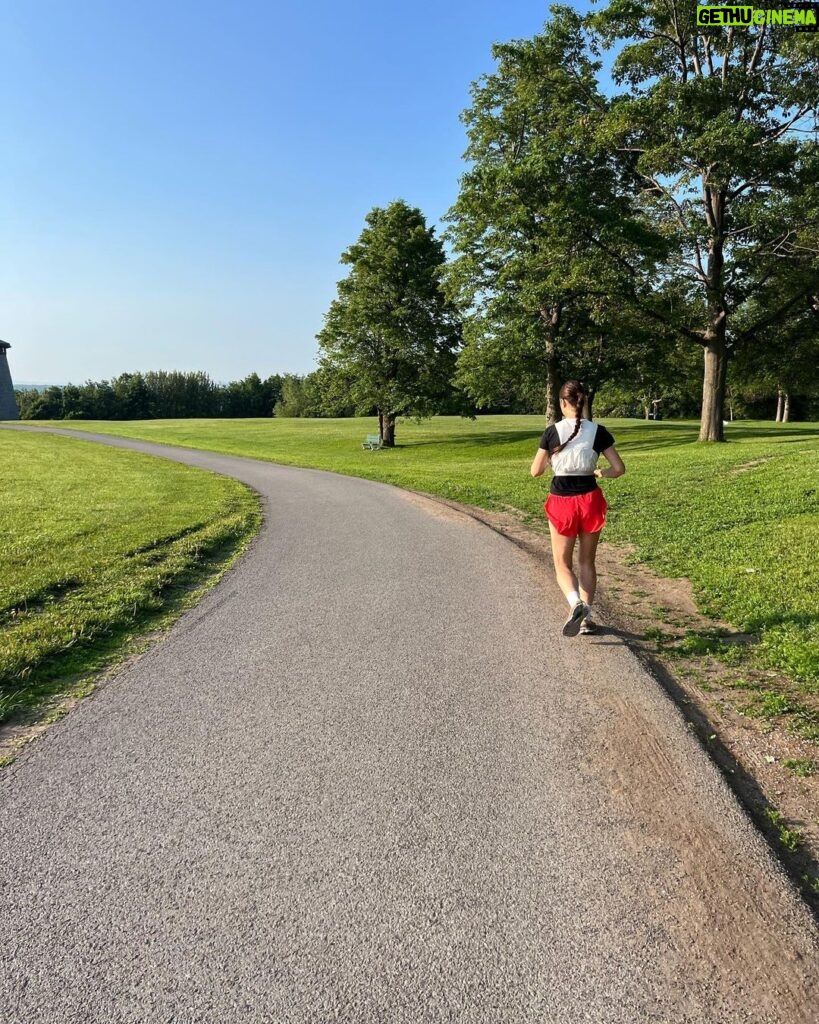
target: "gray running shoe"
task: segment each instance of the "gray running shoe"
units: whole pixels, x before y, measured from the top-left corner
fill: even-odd
[[[577,636],[581,628],[581,623],[588,611],[587,606],[581,599],[573,608],[562,629],[562,635],[569,637],[573,637]]]
[[[582,621],[579,631],[581,635],[592,635],[599,632],[599,627],[597,623],[591,619],[587,618]]]

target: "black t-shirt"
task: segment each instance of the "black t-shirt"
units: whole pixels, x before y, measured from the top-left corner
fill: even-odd
[[[563,476],[554,475],[552,479],[549,493],[559,495],[575,495],[587,493],[598,487],[597,478],[593,475]],[[615,444],[614,438],[606,428],[598,423],[593,446],[594,450],[599,454]],[[550,426],[544,432],[540,441],[539,447],[550,452],[561,444],[558,432],[555,426]]]

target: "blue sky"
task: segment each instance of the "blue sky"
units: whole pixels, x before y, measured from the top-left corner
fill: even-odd
[[[0,164],[0,337],[11,343],[10,364],[15,382],[79,382],[141,369],[203,369],[222,382],[255,372],[307,372],[315,367],[317,333],[341,275],[340,253],[359,236],[366,212],[399,197],[421,208],[430,223],[437,223],[456,197],[466,139],[458,114],[469,104],[469,84],[492,68],[491,43],[535,35],[549,14],[547,4],[525,0],[284,4],[259,0],[121,3],[56,0],[0,0],[0,125],[4,142]]]

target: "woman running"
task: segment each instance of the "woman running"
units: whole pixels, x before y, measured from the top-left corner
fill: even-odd
[[[597,632],[592,608],[597,582],[595,559],[600,532],[605,524],[607,504],[596,478],[615,478],[625,474],[625,466],[614,446],[614,439],[606,428],[581,417],[586,395],[581,383],[573,380],[565,383],[560,392],[560,405],[564,419],[544,432],[531,467],[531,475],[538,478],[550,464],[554,474],[544,508],[550,524],[552,548],[557,581],[569,604],[571,611],[562,631],[566,637]],[[573,569],[573,551],[579,536],[579,564],[577,576]],[[608,469],[595,468],[601,452],[609,463]]]

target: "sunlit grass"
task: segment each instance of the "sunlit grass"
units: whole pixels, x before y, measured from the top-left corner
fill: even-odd
[[[602,483],[611,509],[605,538],[635,545],[637,558],[665,575],[689,577],[702,611],[761,638],[755,660],[788,673],[807,692],[819,692],[819,622],[816,598],[818,586],[815,551],[819,550],[819,435],[816,424],[739,422],[726,426],[727,444],[702,445],[697,442],[698,423],[676,421],[605,420],[628,467],[626,477]],[[544,426],[540,416],[490,416],[473,421],[441,416],[421,423],[399,421],[395,451],[366,452],[360,448],[364,436],[377,430],[376,420],[201,420],[58,424],[84,429],[334,471],[381,480],[490,509],[518,508],[534,525],[545,528],[542,509],[547,479],[533,480],[527,472]]]
[[[2,541],[0,545],[0,722],[24,708],[33,708],[60,689],[67,676],[79,676],[105,661],[129,633],[144,628],[156,614],[164,612],[171,592],[203,581],[254,531],[260,519],[256,497],[236,481],[165,461],[66,438],[0,431],[0,463],[2,467]]]

